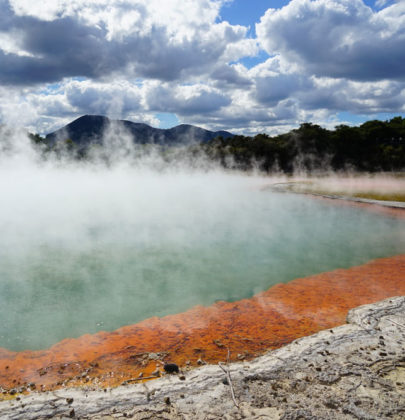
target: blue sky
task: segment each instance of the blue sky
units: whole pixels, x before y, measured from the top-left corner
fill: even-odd
[[[278,9],[288,5],[289,0],[236,0],[225,4],[221,9],[220,16],[221,20],[226,20],[233,24],[249,26],[252,28],[252,36],[255,32],[255,25],[269,8]],[[380,9],[374,0],[365,0],[364,4],[376,10]],[[385,5],[392,4],[392,1],[387,1]]]
[[[280,8],[288,4],[287,0],[237,0],[226,4],[220,9],[220,18],[234,24],[249,26],[252,28],[253,34],[255,29],[255,25],[269,8]]]
[[[405,113],[405,2],[390,0],[195,0],[131,0],[124,2],[117,0],[61,0],[57,2],[32,2],[28,0],[0,0],[0,123],[27,127],[32,131],[46,134],[84,114],[101,114],[167,128],[182,123],[194,124],[215,130],[222,129],[245,134],[285,132],[308,120],[329,128],[341,124],[358,124],[372,118],[388,119]]]

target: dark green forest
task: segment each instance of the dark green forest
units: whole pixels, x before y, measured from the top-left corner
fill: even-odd
[[[298,170],[308,172],[328,170],[341,171],[351,170],[372,172],[385,171],[400,171],[405,169],[405,119],[399,116],[387,121],[371,120],[357,127],[338,125],[333,131],[311,123],[304,123],[298,128],[287,133],[274,136],[259,134],[252,137],[248,136],[237,135],[226,138],[218,137],[212,140],[179,148],[161,145],[157,147],[168,161],[181,155],[185,156],[204,157],[212,161],[220,163],[223,167],[231,169],[246,170],[258,169],[265,172],[283,172],[288,174]],[[88,149],[80,148],[71,138],[63,141],[63,151],[68,152],[77,159],[85,159],[89,156]],[[42,145],[48,152],[57,152],[62,149],[60,142],[49,145],[44,138],[38,135],[31,134],[30,139],[38,145]],[[142,148],[149,149],[151,145],[145,144]]]
[[[237,136],[226,139],[219,137],[202,146],[209,157],[221,162],[224,167],[233,166],[242,169],[252,169],[255,164],[260,170],[267,172],[278,171],[290,173],[297,169],[309,172],[330,169],[337,171],[350,170],[374,172],[381,171],[396,171],[405,169],[405,120],[401,117],[396,117],[388,121],[382,121],[374,120],[366,122],[358,127],[352,127],[345,125],[339,125],[332,131],[310,123],[305,123],[290,132],[272,137],[266,134],[259,134],[253,137]]]

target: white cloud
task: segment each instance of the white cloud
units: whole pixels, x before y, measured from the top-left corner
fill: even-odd
[[[9,0],[12,10],[19,16],[31,16],[41,20],[50,21],[65,17],[73,17],[91,25],[106,26],[108,39],[119,38],[134,33],[144,35],[150,32],[156,26],[166,28],[170,36],[178,40],[182,40],[184,36],[193,36],[202,26],[213,23],[218,15],[223,1],[215,0],[167,0],[163,2],[159,0],[40,0],[33,2],[29,0]]]
[[[100,114],[158,125],[157,113],[174,113],[181,122],[192,123],[211,129],[223,129],[243,133],[284,131],[306,120],[330,124],[341,111],[365,114],[405,112],[405,1],[380,3],[381,10],[377,12],[366,6],[362,0],[292,0],[282,9],[269,9],[257,26],[258,39],[249,39],[247,28],[218,20],[223,1],[217,0],[79,0],[30,1],[26,0],[0,0],[0,122],[23,125],[42,133],[50,132],[82,114]],[[259,54],[259,44],[271,57],[249,69],[239,62],[240,58]]]
[[[219,89],[223,89],[228,87],[233,89],[238,88],[245,88],[252,84],[252,81],[248,73],[248,71],[244,66],[240,64],[236,64],[228,65],[224,64],[224,65],[215,66],[209,76],[209,77],[215,84]]]
[[[84,76],[90,78],[100,78],[117,74],[129,78],[141,77],[168,80],[185,79],[194,75],[205,74],[211,67],[237,60],[243,56],[256,54],[258,50],[256,40],[246,39],[247,27],[216,21],[222,1],[216,0],[133,0],[93,0],[84,2],[76,0],[41,1],[35,2],[24,0],[0,0],[0,6],[6,13],[5,30],[21,41],[13,44],[9,42],[0,47],[0,55],[3,65],[0,69],[0,83],[12,85],[27,85],[59,81],[64,77]]]
[[[62,0],[40,0],[33,2],[29,0],[10,0],[9,3],[13,11],[19,16],[31,16],[36,17],[42,20],[52,20],[58,17],[58,15],[63,11],[64,5],[66,2]]]
[[[118,118],[129,113],[134,113],[138,111],[142,108],[141,103],[142,99],[139,86],[130,83],[125,81],[117,81],[113,83],[100,83],[92,82],[88,81],[71,81],[66,83],[64,87],[67,101],[79,113],[86,113],[106,115],[110,116],[114,118]]]
[[[313,88],[313,83],[311,78],[299,72],[291,66],[288,66],[280,56],[276,56],[267,60],[263,63],[250,70],[249,74],[253,77],[255,89],[252,93],[254,97],[258,102],[270,106],[276,106],[280,101],[291,97],[295,97],[302,91],[307,91]]]
[[[375,2],[375,6],[379,8],[381,8],[388,4],[391,1],[389,0],[376,0]]]
[[[0,87],[0,121],[7,122],[8,125],[18,127],[29,127],[32,123],[36,121],[38,117],[38,113],[34,106],[33,108],[29,101],[19,94]]]
[[[19,56],[34,57],[34,55],[27,51],[22,47],[23,43],[22,36],[21,32],[13,30],[8,32],[3,32],[5,31],[0,32],[0,42],[1,48],[5,54],[14,54]]]
[[[229,105],[231,101],[229,97],[217,89],[206,85],[201,84],[183,85],[163,84],[152,82],[146,85],[145,92],[145,101],[149,110],[160,112],[170,112],[175,113],[181,116],[187,116],[195,114],[204,114],[213,112],[217,112],[223,107]]]
[[[256,27],[259,40],[269,54],[279,54],[292,63],[300,65],[302,72],[323,76],[361,80],[402,79],[405,74],[405,3],[401,2],[377,12],[365,5],[362,0],[292,0],[288,5],[279,10],[269,9]]]

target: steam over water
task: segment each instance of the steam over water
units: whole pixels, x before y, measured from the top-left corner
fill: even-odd
[[[114,165],[38,163],[30,156],[0,160],[0,346],[15,350],[45,348],[66,337],[73,337],[102,330],[110,330],[148,318],[183,311],[197,304],[209,305],[217,300],[234,300],[248,297],[277,283],[329,270],[361,264],[371,259],[405,252],[405,225],[403,221],[392,219],[354,208],[343,207],[297,195],[276,193],[261,188],[274,182],[268,178],[185,169],[155,171],[153,163],[135,166],[122,161]]]

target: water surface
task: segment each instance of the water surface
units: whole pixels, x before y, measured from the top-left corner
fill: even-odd
[[[174,173],[158,174],[126,171],[84,173],[81,180],[80,172],[61,171],[56,180],[42,179],[43,171],[35,180],[16,179],[15,188],[6,190],[0,222],[0,346],[14,350],[45,348],[64,338],[105,330],[109,331],[151,317],[181,312],[197,304],[209,305],[218,300],[232,301],[251,296],[278,283],[321,272],[358,265],[372,259],[405,252],[405,221],[386,217],[355,208],[335,206],[331,203],[292,194],[276,193],[259,188],[269,180],[219,174]]]

